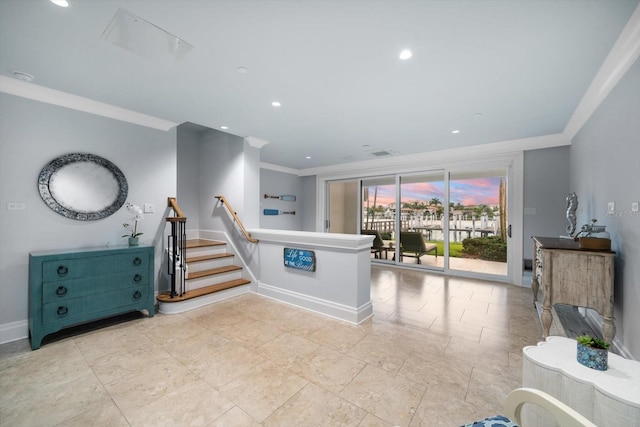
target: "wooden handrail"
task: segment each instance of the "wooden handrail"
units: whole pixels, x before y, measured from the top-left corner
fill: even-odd
[[[214,197],[217,199],[225,206],[232,216],[240,229],[240,230],[247,240],[252,243],[257,243],[260,241],[251,237],[238,217],[235,211],[231,206],[224,196],[219,195]]]
[[[175,216],[171,217],[167,217],[166,220],[168,222],[186,222],[187,218],[183,213],[177,202],[177,199],[173,197],[169,197],[168,200],[168,207],[172,208],[175,214]]]

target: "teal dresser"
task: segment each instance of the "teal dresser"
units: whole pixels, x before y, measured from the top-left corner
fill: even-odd
[[[137,310],[147,310],[151,318],[154,314],[155,303],[154,292],[154,246],[120,246],[111,248],[98,248],[74,250],[31,252],[29,258],[29,327],[32,350],[38,349],[44,337],[63,328]]]

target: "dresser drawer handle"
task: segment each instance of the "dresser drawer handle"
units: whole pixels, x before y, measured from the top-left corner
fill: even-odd
[[[63,286],[59,286],[56,291],[56,295],[59,296],[63,296],[67,294],[67,288]]]
[[[133,295],[133,298],[137,300],[141,298],[142,295],[140,291],[135,291]]]
[[[141,265],[142,261],[141,258],[137,257],[136,257],[133,262],[134,265],[137,266]]]
[[[134,282],[138,283],[142,280],[142,276],[139,274],[135,274],[133,278]]]
[[[64,276],[68,274],[68,269],[66,266],[62,265],[60,265],[57,270],[57,274],[60,276]]]
[[[57,310],[57,314],[59,317],[63,317],[67,315],[68,313],[68,308],[64,306],[59,306]]]

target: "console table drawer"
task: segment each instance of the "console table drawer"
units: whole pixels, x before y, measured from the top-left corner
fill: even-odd
[[[54,322],[71,322],[88,314],[98,313],[114,307],[125,307],[148,299],[148,290],[144,287],[136,287],[117,290],[87,297],[70,299],[64,301],[49,303],[43,305],[43,323],[46,324]]]
[[[58,282],[43,283],[43,302],[48,303],[56,301],[62,301],[94,294],[98,291],[102,292],[117,289],[143,285],[149,283],[149,276],[147,271],[142,270],[138,271],[134,270],[116,274],[62,281]]]
[[[116,272],[137,269],[142,270],[148,268],[148,257],[142,252],[133,252],[133,253],[76,259],[71,258],[45,262],[43,264],[43,271],[42,273],[44,282],[51,282],[91,276],[95,276],[109,274]]]

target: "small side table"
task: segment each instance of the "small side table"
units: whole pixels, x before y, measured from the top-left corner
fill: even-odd
[[[563,337],[552,336],[534,346],[528,346],[523,349],[523,386],[539,389],[558,399],[580,413],[600,427],[640,426],[640,362],[626,359],[609,352],[609,370],[599,371],[585,367],[576,361],[576,341]],[[555,426],[553,419],[541,409],[528,405],[523,408],[522,417],[522,424],[526,426]]]

